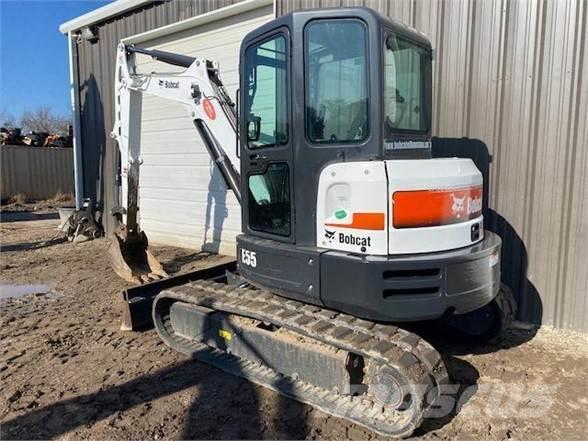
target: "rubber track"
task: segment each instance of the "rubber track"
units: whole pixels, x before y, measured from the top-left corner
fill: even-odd
[[[384,325],[285,298],[254,288],[242,288],[208,280],[200,280],[163,291],[156,297],[154,305],[154,320],[157,331],[164,342],[174,349],[294,399],[320,409],[327,413],[353,422],[385,436],[407,437],[421,424],[425,411],[430,405],[426,401],[434,401],[437,391],[432,389],[449,382],[447,371],[439,353],[428,343],[415,334],[391,325]],[[403,372],[411,384],[422,385],[425,389],[416,411],[399,411],[384,408],[367,397],[343,395],[286,376],[253,362],[242,359],[175,334],[172,328],[169,316],[169,306],[174,301],[180,301],[234,314],[242,315],[279,326],[340,349],[362,355],[366,363],[373,361],[379,365],[388,365]]]

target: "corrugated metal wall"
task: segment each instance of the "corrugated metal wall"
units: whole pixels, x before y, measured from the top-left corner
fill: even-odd
[[[54,148],[19,146],[0,146],[0,179],[0,191],[2,200],[9,198],[19,193],[31,199],[45,199],[54,197],[58,192],[73,194],[74,188],[73,155],[72,149],[66,148]]]
[[[468,143],[469,154],[480,157],[480,149],[492,154],[489,224],[502,235],[505,243],[504,276],[516,291],[521,308],[520,318],[554,326],[588,331],[588,113],[587,1],[583,0],[447,0],[372,0],[358,1],[278,0],[277,11],[282,14],[298,9],[350,5],[368,6],[412,26],[429,35],[438,54],[434,67],[434,135],[447,138],[476,138],[482,141]],[[436,145],[448,146],[441,140]]]
[[[103,223],[108,232],[112,230],[112,220],[108,214],[114,203],[116,159],[116,147],[114,141],[108,136],[113,126],[113,110],[115,54],[118,42],[123,38],[140,33],[233,4],[239,0],[180,0],[176,1],[158,1],[98,25],[99,40],[93,43],[83,40],[78,44],[79,62],[79,74],[83,156],[84,189],[86,197],[92,197],[103,214]]]

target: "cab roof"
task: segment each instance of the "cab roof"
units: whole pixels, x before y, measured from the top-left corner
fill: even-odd
[[[280,27],[286,27],[293,31],[302,31],[307,22],[314,20],[331,19],[356,18],[360,19],[366,23],[371,31],[381,32],[388,30],[405,37],[421,45],[431,48],[431,41],[425,34],[397,20],[382,15],[371,8],[363,7],[351,7],[347,8],[325,8],[301,10],[292,12],[271,21],[254,30],[245,36],[243,43],[245,46],[249,42],[256,39],[260,36]]]

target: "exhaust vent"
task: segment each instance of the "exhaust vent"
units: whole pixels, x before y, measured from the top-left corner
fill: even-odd
[[[425,295],[435,295],[439,293],[439,287],[421,287],[417,288],[407,288],[387,289],[383,290],[383,298],[386,299],[391,297],[402,296]]]
[[[418,269],[396,270],[387,270],[383,272],[383,280],[401,278],[408,278],[431,277],[438,277],[441,271],[440,268],[427,268],[423,269]]]

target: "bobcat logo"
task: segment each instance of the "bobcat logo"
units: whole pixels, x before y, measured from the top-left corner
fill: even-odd
[[[335,235],[335,231],[333,231],[325,230],[325,238],[331,243]]]
[[[159,80],[158,83],[159,87],[164,87],[164,80]]]
[[[452,193],[451,196],[453,200],[452,209],[453,213],[457,215],[457,217],[460,217],[462,212],[464,211],[465,205],[465,196],[458,198]]]

